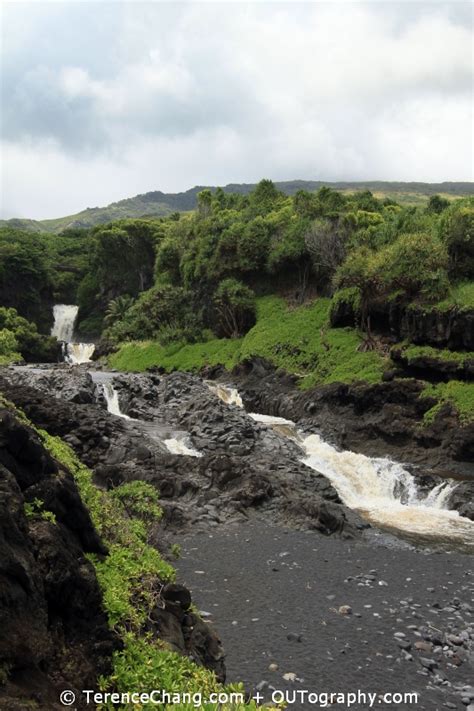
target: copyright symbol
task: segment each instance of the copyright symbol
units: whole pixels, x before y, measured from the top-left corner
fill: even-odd
[[[71,706],[75,701],[75,695],[73,691],[69,690],[66,690],[60,693],[60,700],[63,705],[67,706]]]

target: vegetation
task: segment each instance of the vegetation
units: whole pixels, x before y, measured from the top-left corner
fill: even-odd
[[[89,510],[94,525],[108,547],[108,554],[102,558],[90,554],[102,590],[104,605],[111,625],[122,639],[123,648],[113,655],[113,672],[110,677],[99,679],[99,690],[126,692],[158,688],[171,693],[201,694],[204,699],[212,692],[244,693],[242,685],[221,686],[211,671],[197,665],[189,659],[169,650],[162,641],[146,633],[146,622],[153,607],[160,602],[162,583],[175,580],[175,571],[148,542],[151,531],[161,515],[156,488],[142,481],[128,482],[110,491],[102,490],[93,483],[92,472],[79,461],[68,445],[44,431],[40,431],[45,446],[58,461],[73,473],[83,500]],[[209,711],[252,711],[258,707],[253,703],[207,704],[202,706]],[[192,703],[158,705],[149,703],[142,706],[143,711],[174,709],[189,711],[195,707]],[[103,705],[103,711],[112,711],[112,705]]]
[[[56,524],[56,517],[54,513],[50,511],[44,509],[44,502],[37,497],[32,500],[34,501],[24,503],[24,512],[27,517],[32,519],[36,518],[40,518],[51,523]]]
[[[90,207],[76,214],[54,219],[36,220],[17,218],[0,221],[0,226],[27,231],[57,233],[72,229],[87,229],[114,221],[129,218],[138,218],[169,217],[174,218],[182,212],[190,211],[196,208],[198,195],[202,188],[194,187],[182,193],[166,194],[160,191],[151,192],[112,203],[106,207]],[[370,182],[353,182],[323,183],[319,181],[304,181],[296,180],[277,183],[277,188],[287,195],[293,196],[298,190],[314,191],[325,185],[345,193],[370,190],[380,199],[388,198],[404,205],[426,206],[430,197],[438,193],[442,199],[452,200],[457,197],[473,195],[472,183],[409,183],[374,181]],[[251,184],[234,184],[224,187],[225,193],[248,194],[256,186]]]
[[[36,325],[19,316],[15,309],[11,308],[0,307],[0,364],[4,364],[21,361],[23,358],[27,361],[48,362],[57,360],[58,352],[58,342],[55,338],[39,334]]]
[[[425,387],[424,395],[436,398],[438,403],[425,413],[424,418],[424,423],[429,424],[432,422],[443,405],[447,403],[451,404],[455,409],[458,414],[460,420],[464,425],[474,421],[474,383],[454,380],[445,383],[429,384]]]
[[[329,327],[328,314],[331,301],[326,298],[319,299],[312,304],[289,309],[282,298],[268,296],[257,299],[257,323],[242,339],[215,339],[201,343],[163,347],[154,342],[124,344],[108,359],[112,367],[122,370],[142,371],[153,366],[160,366],[167,371],[178,370],[197,371],[205,365],[221,364],[230,369],[240,361],[255,356],[263,357],[276,366],[301,376],[301,386],[305,387],[333,382],[353,382],[359,380],[376,382],[380,380],[387,359],[376,352],[363,352],[358,349],[362,338],[352,329],[333,329]]]

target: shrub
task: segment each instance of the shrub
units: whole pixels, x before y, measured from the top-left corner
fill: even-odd
[[[446,246],[449,254],[449,271],[457,280],[466,277],[474,277],[474,200],[456,202],[441,215],[439,226],[439,234],[441,239]]]
[[[213,299],[217,314],[216,332],[219,337],[226,337],[235,338],[244,334],[255,324],[256,316],[255,294],[251,289],[235,279],[230,278],[221,282],[214,295]]]
[[[377,257],[377,270],[380,276],[380,280],[387,291],[403,290],[409,300],[418,296],[430,301],[442,298],[449,291],[449,283],[447,274],[448,258],[447,250],[442,242],[436,237],[426,233],[402,234],[394,243],[380,252]]]

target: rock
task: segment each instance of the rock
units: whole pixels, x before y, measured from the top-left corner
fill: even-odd
[[[338,613],[342,615],[347,616],[352,614],[352,608],[348,605],[343,605],[338,608]]]
[[[422,657],[421,656],[419,662],[420,660],[421,665],[430,671],[434,669],[438,666],[437,662],[434,660]]]
[[[278,671],[279,667],[278,668],[278,664],[274,663],[271,663],[268,668],[269,670],[269,671],[273,672]]]

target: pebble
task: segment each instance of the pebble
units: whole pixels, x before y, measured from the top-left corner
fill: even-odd
[[[268,668],[269,671],[274,672],[278,670],[278,664],[274,663],[271,663]]]

